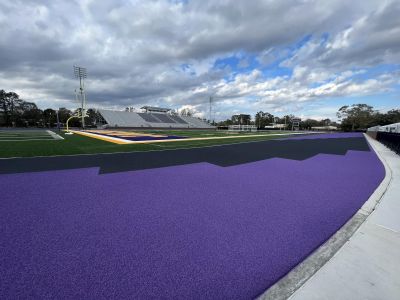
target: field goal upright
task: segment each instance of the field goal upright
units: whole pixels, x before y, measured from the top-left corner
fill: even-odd
[[[253,125],[229,125],[228,127],[228,131],[237,132],[257,132],[257,126]]]

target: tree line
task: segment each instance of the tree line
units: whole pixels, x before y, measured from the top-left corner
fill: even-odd
[[[345,131],[365,130],[370,127],[377,126],[382,126],[386,125],[400,122],[400,109],[392,109],[385,113],[382,113],[375,109],[371,106],[366,104],[355,104],[350,106],[343,106],[338,110],[337,115],[338,119],[341,120],[341,129]]]
[[[234,115],[229,119],[216,123],[216,125],[222,127],[226,127],[230,125],[255,125],[259,129],[263,129],[267,126],[274,124],[285,124],[288,129],[292,128],[292,120],[296,118],[295,116],[290,114],[280,117],[272,114],[268,112],[259,111],[255,115],[253,120],[250,115]],[[312,127],[325,126],[341,126],[333,121],[329,119],[317,120],[308,118],[300,122],[300,130],[311,130]]]
[[[0,90],[0,126],[11,127],[57,127],[57,113],[58,115],[58,120],[61,125],[65,124],[70,117],[78,111],[72,111],[66,108],[59,108],[57,111],[53,109],[49,108],[43,110],[39,109],[35,103],[22,100],[16,92],[5,92],[4,90]],[[85,120],[89,126],[95,124],[97,116],[95,109],[88,109],[88,116]],[[69,124],[73,127],[78,127],[82,125],[80,119],[75,118],[70,120]]]
[[[370,127],[377,126],[382,126],[400,122],[400,109],[392,109],[385,113],[382,113],[376,110],[372,106],[365,104],[356,104],[348,106],[347,105],[340,108],[336,114],[340,123],[335,122],[327,118],[328,119],[317,120],[309,118],[301,121],[300,124],[300,130],[310,130],[314,127],[334,126],[344,131],[363,131]],[[288,115],[281,117],[274,116],[273,114],[266,112],[260,111],[255,114],[253,121],[250,115],[234,115],[229,119],[216,123],[217,126],[225,127],[231,125],[256,125],[260,130],[271,124],[286,124],[287,128],[291,128],[294,115]]]
[[[17,93],[0,90],[0,126],[15,127],[55,127],[57,123],[57,113],[60,124],[65,124],[67,119],[77,112],[64,108],[56,110],[49,108],[43,110],[39,109],[35,103],[22,100]],[[382,113],[376,110],[371,106],[366,104],[355,104],[350,106],[343,106],[338,110],[337,115],[340,122],[339,124],[329,119],[320,120],[310,119],[305,119],[300,122],[300,129],[309,130],[313,127],[324,126],[337,126],[344,131],[351,131],[364,130],[370,127],[379,125],[381,126],[390,124],[400,122],[400,109],[392,109],[385,113]],[[225,127],[231,125],[254,125],[261,129],[272,124],[287,124],[287,128],[291,128],[292,122],[294,115],[287,115],[282,117],[278,117],[268,112],[259,111],[255,115],[253,120],[248,114],[234,115],[229,119],[219,122],[213,122],[213,125]],[[87,109],[88,117],[84,119],[88,126],[94,126],[99,117],[95,109]],[[75,118],[70,121],[70,125],[74,127],[82,126],[80,119]],[[181,114],[188,115],[192,115],[191,111],[188,109]]]

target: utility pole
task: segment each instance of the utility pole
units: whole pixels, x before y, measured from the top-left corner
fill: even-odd
[[[284,118],[285,118],[285,131],[286,129],[286,125],[287,127],[286,122],[286,114]]]
[[[56,110],[56,114],[57,124],[58,132],[60,132],[60,128],[59,115],[59,110],[60,109]]]
[[[86,128],[85,127],[85,123],[84,119],[86,115],[86,96],[84,90],[84,79],[87,78],[87,73],[86,68],[77,66],[74,66],[74,73],[76,78],[79,78],[80,86],[81,107],[82,129]]]
[[[211,121],[212,117],[212,96],[210,96],[209,99],[209,116],[210,124],[212,124],[212,119]]]

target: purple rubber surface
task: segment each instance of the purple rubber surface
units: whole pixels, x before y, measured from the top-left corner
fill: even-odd
[[[374,152],[350,151],[345,156],[320,154],[304,161],[287,160],[277,158],[224,168],[205,163],[100,175],[97,168],[3,175],[0,176],[0,298],[107,299],[250,299],[256,297],[289,271],[335,232],[362,206],[384,177],[384,169]]]

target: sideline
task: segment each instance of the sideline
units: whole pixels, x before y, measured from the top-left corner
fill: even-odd
[[[335,258],[341,254],[356,235],[363,234],[361,233],[369,219],[372,212],[379,207],[379,203],[384,199],[387,192],[393,185],[393,173],[385,157],[388,150],[382,145],[368,136],[364,135],[368,142],[379,158],[384,166],[386,175],[382,182],[366,202],[352,218],[327,241],[316,250],[302,262],[286,275],[257,298],[258,300],[287,299],[298,300],[307,299],[370,299],[367,292],[363,298],[362,293],[357,289],[365,289],[365,287],[349,287],[353,282],[355,277],[359,277],[357,272],[366,272],[373,278],[374,274],[371,275],[369,270],[358,270],[350,276],[350,272],[348,272],[349,278],[346,278],[337,271],[337,265]],[[350,255],[350,259],[354,261],[354,264],[366,265],[368,260],[360,262],[357,254]],[[330,268],[329,276],[320,275],[324,270]],[[345,261],[344,273],[350,263],[347,256],[347,266]],[[400,256],[391,258],[398,260],[400,265]],[[400,157],[397,157],[397,162],[400,167]],[[400,295],[400,283],[398,292],[397,297]],[[381,299],[392,299],[378,296]],[[395,247],[396,253],[400,249]]]
[[[150,144],[157,143],[174,142],[197,141],[207,140],[226,139],[238,138],[255,137],[283,136],[290,135],[298,135],[309,134],[308,132],[292,133],[265,134],[240,135],[224,136],[203,137],[193,138],[171,139],[150,140],[142,141],[135,141],[119,138],[106,136],[89,132],[81,131],[70,130],[70,132],[106,141],[118,144]]]

